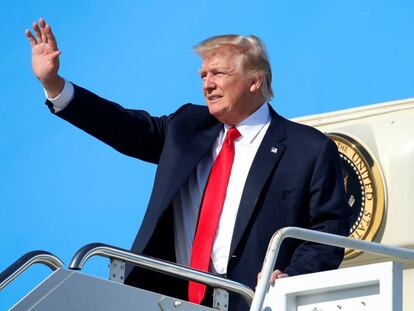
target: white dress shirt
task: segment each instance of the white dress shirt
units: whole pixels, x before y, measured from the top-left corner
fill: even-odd
[[[236,126],[241,135],[235,142],[235,155],[226,195],[212,250],[210,270],[215,273],[224,274],[227,272],[227,266],[231,244],[232,237],[239,206],[245,183],[252,163],[261,142],[270,124],[270,113],[268,105],[264,104],[255,112]],[[203,160],[198,164],[196,168],[173,201],[175,226],[174,228],[175,238],[175,247],[177,263],[188,266],[190,263],[192,244],[197,222],[201,200],[208,177],[214,161],[220,151],[229,126],[224,125],[211,150]]]
[[[218,226],[211,256],[211,272],[222,274],[226,274],[232,237],[239,206],[244,187],[251,165],[262,140],[270,124],[270,112],[267,104],[263,104],[260,108],[236,126],[241,135],[235,142],[235,155],[222,212]],[[192,245],[198,217],[201,200],[208,177],[214,161],[220,151],[229,126],[224,125],[210,152],[203,158],[173,201],[174,213],[174,232],[176,259],[178,264],[189,266],[190,262]],[[74,95],[74,88],[71,82],[65,81],[64,89],[56,98],[50,98],[45,91],[47,99],[52,103],[55,113],[63,110],[70,102]]]
[[[54,111],[56,113],[64,109],[70,102],[73,99],[74,95],[74,88],[73,84],[65,80],[65,82],[64,87],[62,91],[57,97],[53,98],[49,97],[45,89],[45,93],[46,97],[53,105]]]

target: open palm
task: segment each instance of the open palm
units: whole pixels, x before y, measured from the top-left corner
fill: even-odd
[[[26,30],[26,35],[32,47],[32,68],[35,75],[39,80],[44,81],[55,79],[59,68],[59,56],[61,53],[58,49],[56,40],[51,29],[50,25],[46,25],[45,19],[40,19],[38,24],[33,22],[33,29],[36,33],[36,37],[28,30]]]

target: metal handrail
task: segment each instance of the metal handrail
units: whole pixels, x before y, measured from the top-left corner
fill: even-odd
[[[254,294],[253,290],[246,286],[237,282],[222,278],[212,274],[197,270],[175,264],[161,260],[135,254],[120,248],[100,243],[91,243],[78,250],[73,257],[69,265],[69,269],[78,270],[82,269],[88,259],[94,256],[100,256],[112,259],[116,259],[128,262],[138,266],[146,268],[155,271],[193,281],[204,283],[214,287],[225,289],[238,294],[242,296],[246,302],[250,305],[253,300]]]
[[[0,274],[0,291],[6,287],[10,283],[31,266],[34,264],[39,263],[43,264],[47,266],[52,270],[56,270],[63,267],[64,263],[56,256],[46,251],[36,250],[38,251],[32,251],[27,253],[21,257],[7,268]]]
[[[385,245],[378,243],[359,240],[349,238],[328,233],[294,227],[288,227],[278,230],[273,236],[269,243],[266,255],[264,260],[261,274],[263,274],[257,285],[254,298],[249,311],[261,311],[263,306],[264,299],[268,289],[270,279],[280,248],[282,241],[287,238],[294,238],[302,240],[320,243],[328,245],[365,251],[365,252],[407,260],[414,260],[414,250],[412,250],[400,247]]]

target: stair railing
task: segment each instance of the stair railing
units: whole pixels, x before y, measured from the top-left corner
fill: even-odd
[[[99,256],[122,261],[128,262],[137,266],[146,268],[155,271],[184,279],[203,283],[212,286],[212,287],[224,289],[238,294],[242,296],[249,306],[252,302],[254,294],[252,289],[243,284],[208,273],[158,259],[135,254],[129,251],[116,247],[99,243],[93,243],[84,246],[76,252],[69,264],[69,269],[77,270],[81,270],[89,258],[95,256]]]
[[[49,252],[40,250],[35,250],[37,251],[32,251],[25,254],[13,263],[3,271],[0,275],[0,291],[3,289],[21,274],[31,266],[38,263],[48,266],[51,270],[56,270],[63,267],[64,263],[56,256]]]
[[[253,301],[250,308],[250,311],[262,311],[263,303],[270,284],[269,283],[272,272],[283,240],[287,238],[292,238],[324,244],[334,246],[364,251],[366,252],[394,258],[396,261],[407,260],[414,261],[414,250],[361,240],[354,239],[318,231],[294,227],[287,227],[279,230],[273,235],[269,243],[268,247],[261,271],[262,276],[257,285]]]

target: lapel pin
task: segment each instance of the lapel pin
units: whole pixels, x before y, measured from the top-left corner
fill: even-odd
[[[270,151],[275,154],[277,154],[278,150],[279,149],[275,147],[271,147]]]

